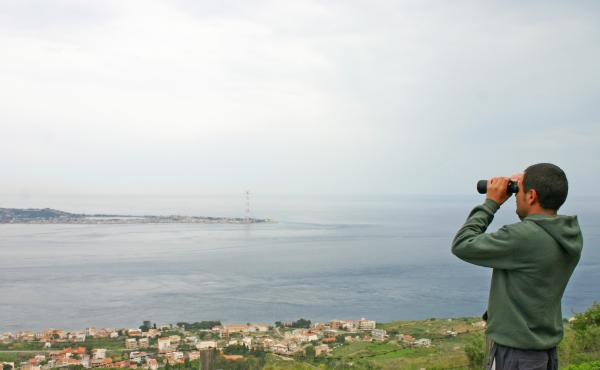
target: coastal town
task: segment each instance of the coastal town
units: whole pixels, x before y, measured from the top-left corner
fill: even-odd
[[[218,322],[185,323],[158,325],[145,321],[141,328],[126,328],[122,329],[89,327],[78,331],[67,331],[59,329],[48,329],[37,332],[29,331],[7,332],[0,335],[1,348],[7,350],[18,348],[30,348],[28,359],[20,362],[2,361],[2,370],[47,370],[61,368],[121,368],[154,370],[192,363],[206,357],[217,356],[224,361],[242,361],[247,354],[255,352],[267,353],[289,360],[310,353],[313,357],[328,356],[333,349],[355,341],[382,342],[392,339],[402,343],[407,347],[429,347],[433,344],[431,338],[416,338],[408,334],[396,333],[392,337],[383,329],[378,328],[375,321],[363,318],[358,320],[335,320],[325,323],[312,323],[308,320],[301,319],[295,322],[277,322],[273,325],[248,323],[244,324],[222,325]],[[457,332],[447,331],[447,336],[456,336]]]

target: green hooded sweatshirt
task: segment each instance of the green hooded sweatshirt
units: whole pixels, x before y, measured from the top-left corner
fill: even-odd
[[[550,216],[538,214],[527,216],[521,222],[504,226],[494,233],[485,232],[499,206],[496,202],[489,199],[472,210],[465,223],[455,236],[452,247],[452,253],[464,261],[477,265],[493,268],[492,278],[487,312],[488,316],[487,334],[495,342],[501,345],[520,349],[543,350],[557,346],[563,335],[561,299],[569,279],[579,260],[583,244],[583,240],[576,216]]]

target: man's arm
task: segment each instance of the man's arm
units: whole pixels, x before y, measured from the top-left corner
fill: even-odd
[[[495,213],[499,208],[510,196],[506,190],[508,185],[509,177],[495,177],[488,181],[487,198],[483,205],[475,207],[468,217],[466,222],[456,235],[452,245],[452,253],[466,261],[477,265],[501,269],[515,269],[523,266],[515,260],[519,255],[517,250],[523,235],[518,235],[518,225],[504,226],[494,233],[486,234],[486,229],[492,221]]]
[[[493,233],[486,234],[485,231],[493,219],[495,212],[499,209],[499,205],[493,200],[487,198],[484,203],[474,208],[469,215],[466,222],[457,233],[453,241],[452,248],[452,253],[464,261],[481,266],[503,269],[511,269],[517,267],[514,259],[518,238],[514,233],[512,226],[505,226]]]

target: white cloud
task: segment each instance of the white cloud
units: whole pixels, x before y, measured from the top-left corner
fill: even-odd
[[[600,120],[595,104],[600,95],[597,7],[583,2],[526,4],[463,2],[320,2],[308,1],[285,3],[274,1],[201,3],[188,1],[36,2],[7,2],[0,5],[0,48],[0,155],[14,159],[0,166],[6,179],[0,191],[11,191],[33,181],[40,188],[82,187],[107,192],[144,188],[151,182],[160,191],[175,192],[193,189],[234,191],[249,186],[267,191],[356,192],[439,192],[439,180],[462,173],[454,189],[467,187],[479,175],[521,166],[538,157],[525,153],[527,148],[568,164],[576,163],[578,154],[568,149],[575,143],[580,148],[595,148],[596,138],[584,142],[573,136],[547,134],[571,127],[590,127]],[[560,139],[563,143],[550,152],[547,140],[528,140],[541,137]]]

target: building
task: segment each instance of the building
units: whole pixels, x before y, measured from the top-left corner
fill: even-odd
[[[106,358],[106,349],[102,348],[97,348],[99,349],[93,349],[92,352],[92,358],[96,360],[102,360]]]
[[[170,351],[171,347],[171,343],[169,338],[167,337],[163,337],[158,339],[158,349],[160,353],[165,353]]]
[[[169,338],[171,345],[173,345],[178,346],[181,341],[181,337],[177,335],[173,335],[169,337]]]
[[[150,359],[147,361],[148,369],[151,370],[157,370],[158,368],[158,361],[155,359]]]
[[[185,360],[183,352],[169,352],[165,354],[165,358],[168,364],[173,365],[180,364],[185,362]]]
[[[251,324],[248,328],[248,332],[255,333],[263,333],[268,331],[269,330],[269,326],[264,324]]]
[[[196,343],[196,348],[199,350],[213,348],[217,348],[217,342],[215,341],[200,341],[197,345]]]
[[[398,340],[404,343],[408,344],[412,344],[415,340],[415,338],[414,337],[410,335],[398,334]]]
[[[125,341],[125,345],[126,349],[136,349],[138,348],[138,344],[137,339],[133,338],[127,338]]]
[[[189,336],[184,338],[184,341],[186,344],[190,344],[195,345],[198,341],[198,337],[196,336]]]
[[[430,347],[431,345],[431,339],[423,338],[422,338],[413,342],[413,345],[417,347]]]
[[[362,319],[358,321],[358,329],[361,330],[371,330],[376,328],[376,322],[372,320],[367,320],[363,318]]]
[[[138,341],[138,345],[140,349],[145,349],[149,348],[149,339],[147,338],[140,338]]]
[[[148,336],[146,337],[154,338],[159,336],[160,334],[160,330],[151,328],[153,329],[149,329],[147,333],[146,331],[143,335]]]
[[[315,354],[316,356],[320,356],[330,352],[330,349],[328,345],[324,344],[323,344],[315,347]]]
[[[371,335],[374,341],[384,341],[386,336],[386,331],[382,329],[374,329],[371,331]]]
[[[252,342],[252,337],[246,337],[242,338],[242,344],[246,346],[247,348],[251,348]]]
[[[140,329],[128,329],[127,334],[128,336],[133,337],[141,337],[142,335],[142,330]]]

